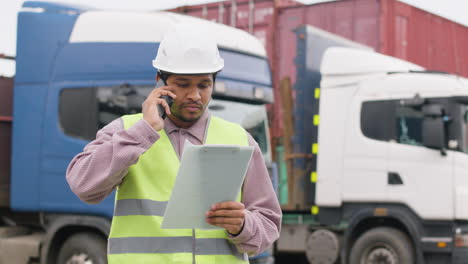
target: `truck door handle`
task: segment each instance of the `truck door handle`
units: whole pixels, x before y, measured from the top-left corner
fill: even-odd
[[[388,184],[391,185],[402,185],[404,184],[403,181],[400,176],[399,173],[395,172],[388,172]]]

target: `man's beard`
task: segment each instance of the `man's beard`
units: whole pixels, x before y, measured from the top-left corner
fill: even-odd
[[[192,118],[186,118],[179,113],[183,111],[171,111],[171,114],[178,119],[184,122],[192,123],[200,119],[203,114],[205,110],[202,104],[196,103],[184,103],[178,108],[183,109],[185,104],[196,104],[200,106],[201,111],[199,116]]]

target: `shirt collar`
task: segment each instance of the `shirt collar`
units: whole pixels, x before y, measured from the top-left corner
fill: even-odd
[[[180,130],[183,130],[190,134],[197,139],[202,143],[203,143],[204,138],[208,121],[211,115],[207,108],[205,110],[200,118],[190,127],[186,129],[178,127],[177,125],[172,122],[169,118],[165,118],[164,121],[164,129],[167,135]]]

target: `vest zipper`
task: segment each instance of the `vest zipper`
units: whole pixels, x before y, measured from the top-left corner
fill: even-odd
[[[193,254],[192,255],[192,263],[195,264],[196,264],[195,249],[196,251],[196,244],[195,229],[192,229],[192,236],[193,240],[192,245],[192,250]]]

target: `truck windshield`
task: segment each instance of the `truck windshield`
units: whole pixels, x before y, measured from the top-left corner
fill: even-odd
[[[246,81],[262,84],[267,86],[271,86],[270,68],[267,59],[251,55],[225,50],[220,50],[220,54],[225,61],[225,65],[223,69],[219,75],[223,77],[245,80]]]

